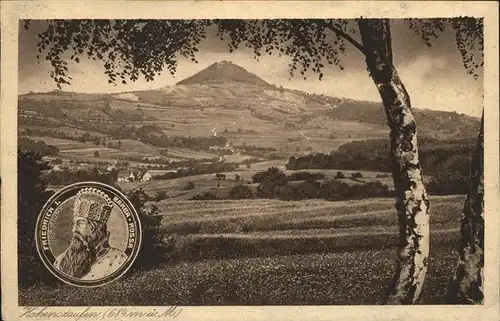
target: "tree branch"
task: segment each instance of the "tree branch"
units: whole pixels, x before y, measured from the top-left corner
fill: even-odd
[[[393,63],[393,59],[392,44],[392,38],[391,34],[390,21],[389,19],[385,19],[386,28],[387,32],[387,52],[388,60],[392,66]]]
[[[358,42],[345,32],[343,31],[332,23],[330,24],[326,24],[326,25],[329,29],[343,38],[349,42],[355,47],[362,53],[363,53],[366,57],[367,53],[364,47]]]

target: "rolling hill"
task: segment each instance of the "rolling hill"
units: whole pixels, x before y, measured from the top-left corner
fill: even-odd
[[[252,73],[230,62],[224,61],[214,64],[175,85],[154,90],[130,92],[115,94],[85,94],[70,92],[32,93],[19,96],[20,129],[28,124],[53,128],[68,126],[103,133],[110,129],[126,125],[141,126],[145,124],[156,125],[165,135],[198,137],[225,136],[232,145],[248,145],[270,147],[289,153],[328,152],[349,141],[388,137],[387,121],[380,102],[359,101],[350,99],[331,97],[278,87],[268,83]],[[420,137],[426,136],[441,139],[475,137],[479,127],[479,119],[456,113],[418,109],[414,110]],[[119,139],[138,139],[132,136]]]

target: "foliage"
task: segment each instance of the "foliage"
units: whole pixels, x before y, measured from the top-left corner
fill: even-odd
[[[450,195],[459,194],[463,195],[468,192],[469,176],[452,169],[448,172],[442,172],[435,175],[427,185],[427,189],[430,194],[435,195]]]
[[[127,196],[139,215],[143,233],[142,237],[141,248],[137,257],[133,265],[133,269],[137,270],[151,267],[159,263],[167,261],[171,250],[162,240],[164,236],[160,233],[161,219],[158,209],[155,204],[147,204],[149,198],[142,188],[128,191]]]
[[[114,185],[117,180],[118,174],[118,170],[114,169],[109,172],[105,171],[101,171],[98,167],[94,167],[89,169],[85,169],[71,170],[67,168],[64,168],[60,171],[52,171],[43,174],[43,177],[46,182],[51,185],[66,185],[78,182],[85,181],[95,181],[110,185]]]
[[[257,193],[255,194],[259,197],[268,198],[272,198],[276,197],[280,194],[287,194],[288,181],[286,175],[279,169],[275,167],[270,167],[267,171],[263,172],[256,173],[253,177],[253,183],[260,183],[257,188]]]
[[[238,185],[233,186],[229,192],[229,198],[232,199],[246,199],[253,198],[253,194],[252,190],[248,186],[240,184],[236,184]]]
[[[195,184],[193,182],[189,181],[183,188],[183,190],[191,190],[195,188]]]
[[[471,139],[449,140],[438,140],[426,138],[420,140],[419,155],[421,165],[425,174],[434,176],[428,188],[430,194],[464,194],[467,188],[467,179],[469,175],[470,159],[474,150],[475,142]],[[285,168],[292,170],[303,169],[332,169],[365,170],[391,172],[389,157],[389,144],[387,140],[378,139],[372,140],[351,142],[340,146],[338,150],[328,154],[317,153],[299,157],[291,157]]]
[[[218,174],[220,172],[228,172],[236,170],[239,164],[233,163],[218,162],[214,162],[207,164],[200,162],[185,162],[181,164],[183,164],[184,168],[180,168],[175,172],[168,172],[162,175],[155,176],[154,180],[172,179],[190,176],[208,174],[216,173],[219,175],[225,175],[223,174]],[[171,163],[171,165],[177,165],[181,163]]]
[[[271,167],[267,170],[262,172],[259,172],[253,175],[252,179],[254,183],[262,183],[266,181],[271,181],[275,182],[284,183],[286,182],[286,175],[281,170],[276,167]]]
[[[312,180],[321,180],[325,179],[325,175],[322,173],[313,173],[302,171],[301,172],[297,172],[290,174],[287,178],[288,181],[293,181]]]
[[[31,151],[35,153],[40,155],[41,157],[49,155],[57,155],[59,152],[58,148],[52,145],[48,145],[44,142],[40,140],[35,141],[26,137],[20,136],[18,139],[18,147],[22,152],[26,152]]]
[[[45,30],[39,34],[37,59],[45,58],[52,64],[51,76],[59,88],[64,84],[70,84],[71,77],[68,76],[68,62],[62,58],[63,54],[69,55],[69,59],[78,63],[83,56],[100,61],[110,83],[137,81],[141,75],[147,81],[151,81],[165,69],[174,76],[180,56],[195,61],[199,43],[206,37],[207,28],[216,28],[218,38],[228,43],[228,51],[232,52],[243,46],[253,50],[254,58],[258,59],[264,53],[290,56],[289,72],[292,77],[297,71],[304,77],[310,69],[322,80],[325,64],[335,65],[344,70],[341,59],[346,52],[347,41],[364,54],[364,48],[351,37],[357,32],[347,19],[288,19],[240,20],[236,19],[212,20],[146,20],[142,19],[130,20],[61,20],[55,19],[49,21]],[[448,25],[455,31],[458,48],[466,68],[473,76],[478,68],[482,67],[483,49],[483,20],[470,17],[459,17],[455,18],[425,19],[406,19],[407,24],[429,45],[431,38],[436,38]],[[25,20],[25,28],[29,30],[30,20]]]
[[[354,179],[358,179],[363,177],[362,173],[358,171],[359,172],[355,172],[351,174],[351,178]]]
[[[99,135],[92,135],[88,132],[80,133],[77,132],[73,133],[56,129],[46,128],[26,128],[25,130],[27,135],[34,136],[45,136],[58,138],[63,139],[68,139],[81,142],[83,143],[88,142],[98,142],[103,138]],[[46,124],[43,125],[46,126]]]
[[[338,171],[335,176],[336,179],[343,179],[345,178],[345,174],[343,172],[339,171]]]
[[[34,238],[36,222],[39,212],[52,193],[46,190],[46,185],[41,176],[42,171],[48,168],[47,163],[43,162],[40,154],[31,151],[27,152],[18,151],[18,237],[18,254],[19,286],[27,286],[36,283],[52,284],[57,283],[56,279],[46,270],[39,258],[37,252]]]
[[[304,172],[294,173],[306,180],[295,185],[288,182],[293,181],[298,177],[291,175],[288,177],[278,168],[272,167],[266,171],[256,173],[253,178],[254,183],[260,183],[257,188],[257,196],[263,198],[277,198],[283,200],[325,199],[333,201],[336,200],[359,199],[375,197],[388,197],[393,195],[387,186],[377,181],[368,183],[361,185],[350,185],[335,179],[321,182],[316,181],[311,173]],[[362,174],[360,173],[354,173],[355,178]],[[324,178],[324,174],[319,176]]]
[[[484,64],[484,25],[483,18],[465,17],[460,17],[456,18],[449,18],[429,19],[413,18],[405,19],[405,21],[414,32],[430,47],[433,40],[438,39],[440,33],[444,31],[447,27],[451,27],[455,32],[455,38],[457,47],[461,55],[463,64],[466,71],[476,79],[480,76],[478,74],[480,69]]]
[[[167,191],[162,190],[158,192],[155,199],[157,201],[155,202],[160,202],[160,201],[168,198],[168,196],[166,192]]]
[[[215,200],[220,199],[214,193],[208,192],[205,192],[198,194],[192,197],[190,200]]]

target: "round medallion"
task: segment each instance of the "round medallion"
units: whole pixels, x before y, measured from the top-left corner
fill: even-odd
[[[55,193],[47,202],[42,209],[37,219],[35,240],[38,252],[44,264],[52,274],[61,280],[74,286],[89,287],[100,286],[117,280],[129,269],[137,256],[141,243],[142,231],[139,217],[135,209],[126,196],[113,187],[98,182],[81,182],[64,187]]]

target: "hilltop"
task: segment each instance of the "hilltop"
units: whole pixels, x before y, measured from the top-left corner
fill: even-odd
[[[267,87],[269,84],[254,74],[237,65],[227,61],[221,61],[213,64],[192,76],[185,79],[177,83],[177,85],[189,85],[212,84],[216,84],[232,82],[236,82],[244,84],[262,86]]]

